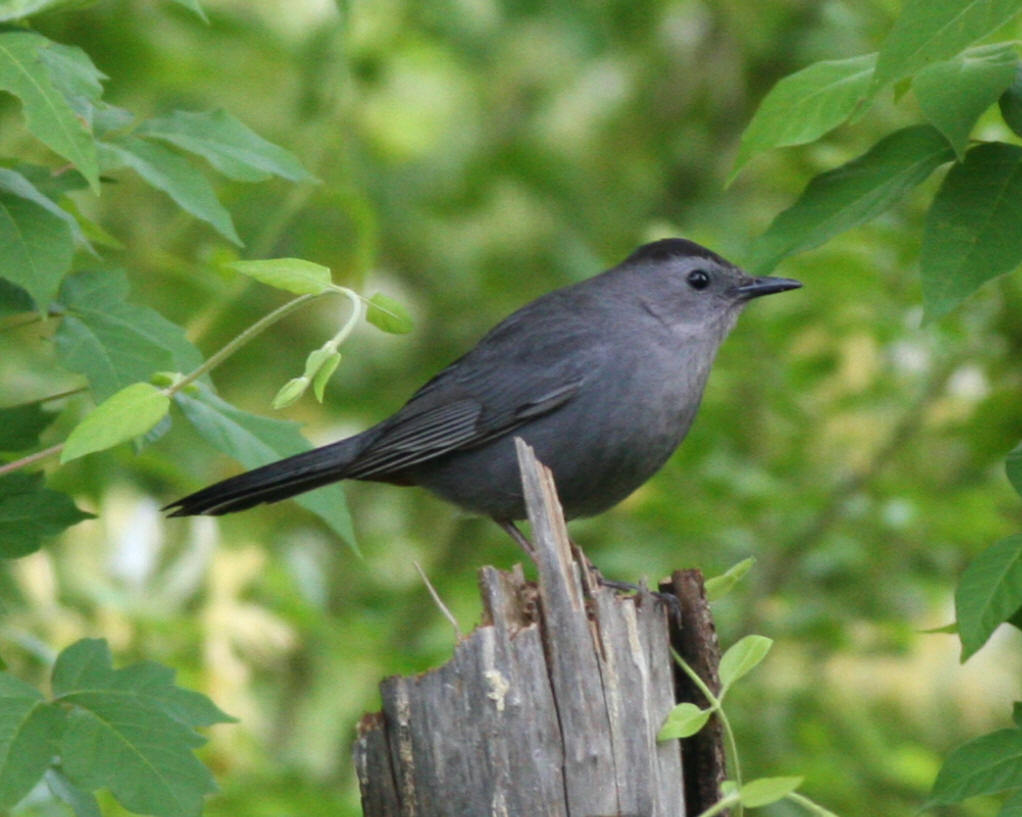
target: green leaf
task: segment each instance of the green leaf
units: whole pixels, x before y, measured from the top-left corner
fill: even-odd
[[[934,784],[928,804],[924,804],[923,809],[933,804],[946,804],[958,802],[977,795],[991,794],[1022,787],[1022,730],[1012,728],[999,730],[969,741],[957,747],[947,756]]]
[[[205,12],[198,0],[174,0],[172,1],[195,13],[203,22],[208,23],[209,21]]]
[[[669,714],[657,736],[658,741],[689,737],[699,732],[705,725],[712,713],[711,709],[704,710],[690,702],[684,702],[675,706]]]
[[[752,157],[771,148],[809,143],[836,127],[846,120],[868,93],[877,55],[872,53],[841,60],[817,62],[780,80],[762,100],[752,120],[742,135],[740,147],[729,182]]]
[[[40,311],[46,310],[56,294],[62,279],[70,269],[74,249],[72,233],[66,221],[26,198],[0,192],[0,244],[4,260],[0,268],[0,276],[21,287],[32,297]]]
[[[46,702],[39,691],[5,672],[0,672],[0,809],[5,809],[19,802],[43,776],[57,750],[57,745],[66,724],[66,715],[61,709]]]
[[[980,115],[998,99],[1015,76],[1018,60],[1014,47],[1003,42],[971,49],[951,60],[932,64],[921,70],[913,81],[913,88],[923,113],[930,122],[941,131],[954,148],[959,158],[963,157],[968,146],[970,132]]]
[[[43,487],[43,474],[16,472],[0,477],[0,558],[16,558],[38,550],[44,537],[55,536],[67,528],[93,516],[78,509],[67,495]]]
[[[56,701],[72,708],[61,746],[62,768],[73,783],[88,791],[107,786],[122,805],[133,811],[165,817],[200,814],[204,795],[217,790],[209,771],[194,757],[193,750],[205,742],[179,708],[168,711],[167,701],[176,701],[180,691],[173,684],[173,671],[149,661],[114,671],[105,641],[85,639],[62,651],[54,667],[52,684]]]
[[[750,808],[756,808],[768,805],[782,799],[795,790],[803,783],[803,777],[789,776],[791,777],[777,777],[761,778],[750,781],[742,786],[739,793],[742,804]]]
[[[368,301],[368,307],[366,317],[369,323],[386,332],[396,334],[404,334],[413,330],[414,324],[404,308],[400,303],[382,293],[376,293]]]
[[[342,358],[340,352],[333,352],[317,370],[313,378],[313,387],[314,393],[318,401],[322,404],[324,397],[324,393],[326,385],[338,366]]]
[[[95,797],[91,792],[85,791],[74,785],[59,769],[49,768],[45,775],[45,780],[52,795],[69,806],[73,811],[76,817],[103,817]]]
[[[1008,454],[1006,461],[1006,472],[1009,480],[1017,492],[1022,496],[1022,445],[1021,445]]]
[[[61,455],[61,462],[65,463],[90,453],[107,449],[146,433],[164,418],[170,408],[170,398],[150,383],[141,382],[126,387],[102,402],[79,423],[69,434]]]
[[[927,124],[898,130],[883,138],[864,154],[844,165],[815,177],[795,204],[778,215],[767,230],[752,245],[750,266],[758,275],[768,272],[786,256],[818,246],[838,234],[866,222],[892,206],[907,192],[922,182],[939,166],[954,159],[953,151],[939,131]]]
[[[291,405],[295,402],[300,399],[307,389],[311,382],[309,378],[302,376],[303,377],[293,378],[285,383],[274,397],[271,406],[274,410],[279,410]]]
[[[68,212],[40,191],[32,182],[19,172],[5,168],[0,168],[0,189],[35,203],[66,223],[76,241],[88,247],[88,243],[76,219]]]
[[[1022,701],[1014,701],[1012,709],[1012,720],[1016,727],[1022,728]]]
[[[39,403],[29,403],[0,409],[0,451],[22,451],[37,446],[40,432],[53,422],[54,414],[44,411]]]
[[[748,573],[755,564],[755,558],[751,557],[743,560],[731,567],[723,574],[706,580],[705,585],[706,596],[709,601],[716,601],[724,596]]]
[[[259,136],[236,118],[222,110],[210,112],[175,111],[166,116],[147,120],[140,125],[136,133],[167,142],[179,148],[204,157],[220,172],[232,179],[253,182],[266,180],[275,175],[295,181],[309,181],[314,179],[293,154]]]
[[[298,294],[308,294],[317,295],[327,291],[332,287],[330,268],[298,258],[278,258],[261,260],[243,260],[231,262],[225,266],[270,286]]]
[[[1022,607],[1022,534],[1006,538],[984,551],[971,562],[962,575],[955,593],[956,616],[963,648],[961,660],[965,661],[986,643],[993,631]]]
[[[236,245],[243,244],[236,232],[230,215],[219,201],[205,176],[185,159],[160,145],[145,141],[133,136],[122,136],[115,141],[98,143],[101,166],[106,170],[129,167],[141,176],[147,183],[166,193],[181,207],[194,216],[208,223],[222,235]]]
[[[963,162],[952,167],[934,198],[924,228],[920,260],[923,288],[923,301],[926,320],[932,321],[950,312],[985,282],[1016,267],[1022,260],[1022,231],[1018,228],[1022,219],[1022,147],[1001,143],[987,143],[970,150]]]
[[[175,399],[185,415],[202,437],[218,449],[237,459],[249,470],[276,459],[308,450],[309,445],[299,432],[297,424],[258,416],[237,409],[218,397],[204,384],[199,384],[196,397],[180,392],[175,395]],[[340,485],[331,484],[294,498],[298,503],[317,515],[358,554],[358,550],[344,493]]]
[[[58,299],[66,313],[56,333],[55,344],[61,364],[68,369],[85,375],[97,400],[103,400],[131,383],[149,380],[155,372],[167,370],[187,372],[197,368],[202,363],[202,355],[186,338],[183,330],[152,309],[127,302],[129,286],[123,271],[103,269],[80,273],[66,278]]]
[[[92,62],[90,57],[81,48],[49,42],[39,53],[41,59],[47,70],[54,85],[64,96],[67,101],[80,117],[91,124],[95,104],[99,102],[103,92],[102,81],[108,78]]]
[[[767,637],[756,635],[749,635],[744,637],[730,647],[724,654],[721,659],[718,670],[722,688],[721,695],[735,682],[752,670],[763,660],[771,648],[773,641]]]
[[[879,53],[873,84],[876,89],[913,74],[928,64],[953,57],[963,49],[1011,20],[1022,8],[1022,0],[906,0],[900,14]]]
[[[1020,66],[1015,73],[1012,83],[999,98],[998,103],[1003,119],[1016,135],[1022,135],[1022,66]]]
[[[8,30],[0,32],[0,90],[7,91],[21,100],[27,125],[31,132],[52,150],[74,164],[87,179],[94,192],[99,192],[99,170],[95,143],[89,130],[52,80],[50,71],[41,59],[40,50],[52,45],[45,37],[29,31]]]

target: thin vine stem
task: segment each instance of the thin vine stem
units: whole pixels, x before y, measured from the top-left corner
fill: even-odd
[[[742,783],[742,775],[736,740],[729,721],[723,709],[722,702],[709,688],[703,680],[678,652],[671,649],[674,659],[708,701],[712,709],[720,720],[725,737],[727,754],[730,758],[734,779],[737,789],[741,789]],[[729,798],[725,797],[699,817],[708,817],[724,809],[712,810]],[[742,817],[744,810],[741,802],[738,799],[735,803],[735,817]]]
[[[64,443],[60,443],[22,458],[0,466],[0,476],[2,476],[30,465],[49,457],[62,451],[64,447]]]
[[[318,297],[320,294],[306,294],[289,301],[261,318],[243,331],[193,371],[164,389],[166,395],[171,396],[180,391],[218,366],[245,345],[282,318]]]
[[[302,295],[282,305],[248,327],[190,373],[176,380],[162,390],[166,396],[171,397],[221,364],[241,348],[275,323],[315,299],[327,294],[342,294],[352,302],[352,314],[329,343],[339,345],[351,332],[364,312],[364,299],[352,290],[342,287],[332,286],[322,292]],[[61,452],[64,448],[64,443],[60,443],[0,466],[0,476],[22,469]],[[45,402],[85,390],[80,388],[40,399],[34,402]]]

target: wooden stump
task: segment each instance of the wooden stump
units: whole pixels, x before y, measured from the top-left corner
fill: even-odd
[[[413,678],[391,677],[380,684],[384,711],[362,717],[354,752],[365,817],[682,817],[698,814],[708,803],[686,803],[686,784],[679,741],[657,742],[656,735],[676,700],[677,675],[669,650],[670,640],[667,605],[644,590],[630,597],[600,585],[594,568],[569,542],[551,476],[520,439],[518,450],[539,575],[538,586],[526,581],[519,565],[507,573],[485,566],[479,574],[484,607],[483,624],[455,646],[454,657],[442,667]],[[698,763],[703,782],[688,789],[710,803],[718,799],[722,766]],[[705,656],[711,680],[716,668],[716,654]],[[720,757],[719,742],[710,741],[710,755]]]

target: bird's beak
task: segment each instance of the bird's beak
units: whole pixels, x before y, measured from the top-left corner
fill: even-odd
[[[803,286],[801,282],[793,279],[776,277],[759,277],[748,279],[734,290],[740,299],[747,300],[766,295],[799,288]]]

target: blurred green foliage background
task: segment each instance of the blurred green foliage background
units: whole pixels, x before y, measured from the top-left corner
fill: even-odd
[[[693,238],[741,264],[747,244],[814,174],[860,153],[891,127],[914,121],[911,100],[887,101],[817,145],[762,156],[724,190],[742,128],[775,80],[813,61],[875,50],[898,8],[893,0],[853,4],[829,0],[608,0],[604,2],[464,0],[205,0],[210,25],[171,3],[108,0],[34,21],[53,40],[82,46],[109,77],[106,99],[142,114],[223,107],[300,157],[322,184],[224,184],[218,188],[252,257],[298,256],[331,266],[336,282],[402,299],[418,320],[415,334],[397,337],[364,328],[347,345],[323,407],[308,399],[284,412],[321,444],[379,420],[509,311],[553,287],[584,278],[620,260],[639,243],[670,234]],[[1003,477],[1003,456],[1022,438],[1022,287],[1016,274],[989,285],[950,318],[923,328],[916,271],[922,210],[910,202],[867,226],[784,264],[779,273],[804,280],[803,291],[752,305],[723,349],[692,433],[662,473],[616,510],[573,525],[573,535],[609,576],[633,580],[695,565],[711,576],[752,554],[758,567],[715,611],[723,644],[754,631],[776,639],[773,653],[730,701],[748,776],[805,774],[804,792],[844,817],[915,814],[948,748],[1006,721],[1019,686],[1018,632],[1005,632],[962,668],[953,637],[919,632],[951,621],[953,582],[970,557],[1019,526],[1020,504]],[[349,749],[358,715],[377,707],[376,683],[388,674],[422,671],[447,659],[454,639],[411,564],[418,560],[466,630],[479,618],[475,573],[480,564],[509,565],[521,557],[495,525],[460,514],[419,490],[356,484],[348,492],[363,560],[292,502],[221,519],[163,520],[159,505],[238,470],[179,423],[162,441],[136,457],[128,446],[54,470],[49,479],[97,515],[39,553],[0,568],[5,656],[13,671],[42,676],[46,656],[83,635],[107,637],[121,662],[146,656],[179,668],[179,683],[203,690],[242,723],[214,728],[205,755],[224,791],[208,803],[209,815],[360,814]],[[115,193],[81,205],[125,245],[115,256],[133,281],[133,297],[180,323],[208,355],[286,297],[221,270],[235,250],[133,177],[118,176]],[[339,325],[338,302],[327,301],[261,337],[214,374],[223,396],[246,409],[267,413],[274,393]],[[35,325],[0,333],[0,381],[5,405],[39,397],[56,370],[46,329]],[[975,801],[939,814],[992,816],[996,803]],[[17,114],[14,101],[2,99],[0,123]],[[781,802],[762,813],[783,817],[797,810]],[[3,127],[0,141],[24,137]]]

